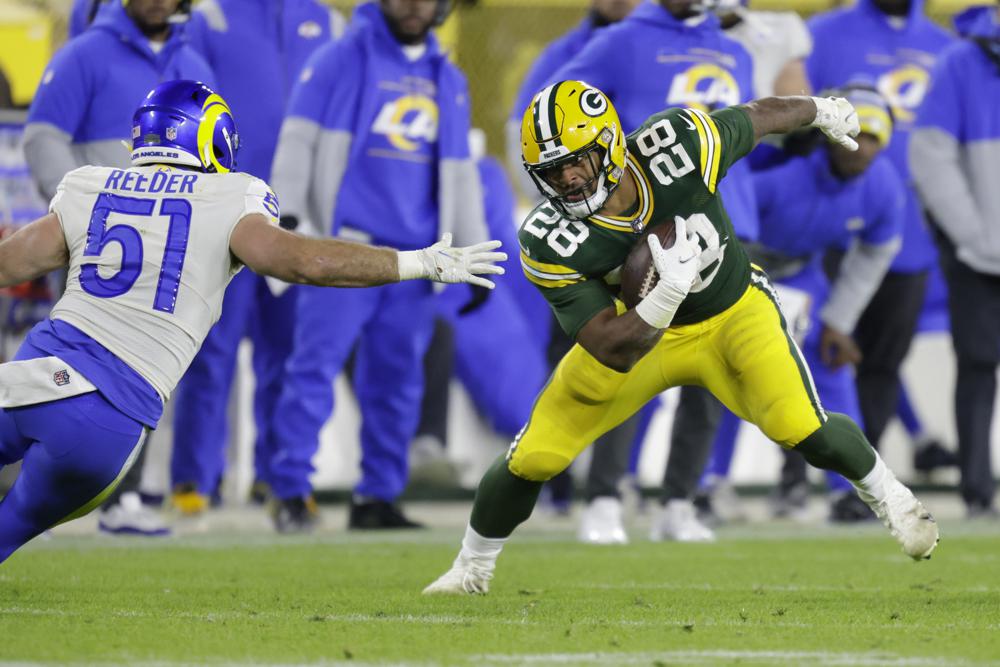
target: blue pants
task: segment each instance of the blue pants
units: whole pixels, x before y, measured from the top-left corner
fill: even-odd
[[[457,375],[477,407],[498,433],[513,438],[527,422],[535,401],[549,374],[546,352],[547,339],[540,338],[527,321],[513,291],[501,281],[480,308],[463,316],[457,312],[469,297],[470,291],[464,286],[450,286],[442,296],[439,308],[454,329]],[[546,312],[546,323],[551,319]]]
[[[254,414],[257,431],[255,446],[255,469],[257,479],[268,480],[266,462],[273,455],[267,448],[267,433],[280,392],[283,368],[291,349],[297,288],[293,287],[279,297],[273,296],[263,278],[246,269],[234,278],[226,292],[221,318],[210,331],[199,352],[179,384],[175,397],[174,438],[171,472],[173,483],[193,482],[201,494],[213,494],[225,468],[225,451],[228,438],[227,411],[240,340],[249,335],[253,342],[253,367],[255,378]]]
[[[304,286],[299,289],[293,349],[285,368],[282,390],[270,432],[273,455],[270,462],[270,483],[275,496],[283,499],[303,496],[312,492],[309,476],[314,470],[311,461],[319,447],[319,432],[334,410],[332,382],[357,344],[354,383],[362,418],[361,439],[361,479],[354,493],[391,502],[402,493],[408,478],[408,447],[418,425],[423,387],[423,360],[433,332],[434,306],[431,284],[421,281],[408,281],[374,288],[345,289]]]
[[[147,432],[144,425],[120,412],[97,391],[69,398],[24,407],[0,409],[0,468],[23,459],[21,471],[9,493],[0,502],[0,562],[4,561],[18,548],[47,529],[90,512],[111,492],[127,471],[140,450]]]

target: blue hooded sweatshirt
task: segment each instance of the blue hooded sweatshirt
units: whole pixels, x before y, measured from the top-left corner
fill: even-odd
[[[820,149],[807,156],[794,158],[776,168],[755,174],[754,179],[762,223],[760,243],[791,257],[809,256],[831,248],[847,248],[854,237],[872,244],[884,244],[901,233],[905,192],[901,180],[885,156],[878,156],[862,176],[847,180],[837,178],[830,167],[827,151]]]
[[[105,166],[129,166],[129,152],[120,142],[130,139],[132,114],[152,88],[162,81],[181,78],[198,80],[214,86],[214,77],[207,63],[186,43],[185,24],[175,24],[158,54],[153,51],[148,40],[129,17],[119,1],[103,5],[90,29],[68,43],[54,57],[47,68],[29,110],[25,135],[25,152],[35,180],[44,196],[51,197],[63,176],[73,169],[89,164]]]
[[[576,56],[601,28],[595,26],[592,13],[574,28],[545,47],[533,64],[521,84],[505,128],[505,147],[507,154],[507,162],[515,184],[522,194],[530,199],[539,197],[540,193],[532,180],[523,169],[520,138],[521,120],[534,95],[541,89],[557,70]]]
[[[938,226],[955,247],[958,259],[976,272],[1000,277],[1000,196],[996,176],[1000,166],[1000,66],[1000,18],[994,5],[961,16],[959,28],[969,39],[956,42],[942,53],[933,74],[932,85],[920,109],[910,148],[910,167],[924,204]],[[975,38],[986,38],[985,43],[978,43]]]
[[[859,0],[856,6],[838,9],[816,16],[809,23],[814,42],[814,49],[806,64],[808,75],[815,91],[820,91],[858,81],[874,84],[891,105],[895,119],[894,132],[886,153],[907,186],[907,206],[902,247],[890,270],[905,273],[929,270],[935,262],[936,250],[929,234],[913,187],[907,162],[907,149],[917,110],[929,86],[930,74],[938,55],[953,39],[942,29],[924,17],[924,0],[911,0],[908,17],[890,17],[879,10],[872,0]]]
[[[905,206],[905,189],[895,169],[884,155],[877,157],[862,175],[848,180],[838,178],[831,169],[827,150],[817,150],[809,156],[794,158],[774,169],[755,173],[754,179],[761,220],[761,244],[786,256],[801,259],[805,267],[793,276],[782,278],[780,282],[808,291],[817,305],[822,304],[820,319],[842,332],[852,331],[897,249],[902,231]],[[828,303],[830,285],[822,266],[822,259],[825,249],[848,247],[848,254],[838,282],[842,287]],[[878,250],[863,251],[851,243],[854,239]]]
[[[93,3],[99,0],[75,0],[71,10],[68,23],[68,37],[71,39],[81,34],[89,27],[88,20]]]
[[[598,32],[580,53],[552,76],[546,83],[564,80],[582,80],[604,91],[614,103],[626,132],[634,131],[650,116],[666,108],[679,106],[715,109],[750,101],[753,93],[751,58],[742,45],[724,34],[716,17],[710,14],[684,21],[675,18],[658,3],[647,1],[639,6],[624,20]],[[748,164],[741,160],[733,166],[720,186],[720,192],[738,236],[744,239],[756,239],[758,227],[752,180]]]
[[[266,181],[270,179],[271,166],[286,105],[291,89],[305,63],[316,49],[340,35],[344,27],[344,17],[315,0],[205,0],[197,5],[188,26],[189,42],[208,62],[218,79],[218,90],[233,110],[241,140],[237,168]]]
[[[559,69],[575,57],[597,33],[600,28],[596,27],[592,15],[588,15],[580,24],[545,47],[533,64],[521,84],[510,115],[510,120],[520,125],[521,118],[533,97]]]
[[[1000,37],[1000,28],[997,23],[996,14],[996,4],[969,7],[953,17],[953,24],[958,35],[965,38],[984,37]]]
[[[308,220],[307,226],[319,232],[374,241],[400,248],[419,248],[433,243],[441,232],[454,231],[456,244],[487,237],[478,172],[468,152],[469,106],[466,77],[448,59],[433,35],[428,35],[423,54],[411,61],[391,32],[377,2],[358,5],[344,38],[319,48],[309,60],[293,90],[274,165],[272,182],[286,212]]]

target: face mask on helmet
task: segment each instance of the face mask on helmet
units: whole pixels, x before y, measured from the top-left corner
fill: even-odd
[[[584,219],[596,213],[606,202],[614,188],[609,187],[604,169],[606,162],[607,151],[595,142],[590,145],[574,153],[540,165],[528,165],[527,170],[541,192],[563,213],[573,218]]]
[[[132,139],[132,164],[138,166],[148,164],[173,164],[195,168],[208,173],[225,173],[235,170],[239,139],[232,114],[225,100],[205,85],[196,81],[176,80],[161,84],[151,91],[133,116]]]
[[[603,207],[619,183],[626,165],[626,151],[617,113],[610,101],[601,91],[581,81],[562,81],[545,88],[536,95],[522,117],[521,137],[523,165],[538,189],[558,211],[569,217],[583,219],[595,214]]]

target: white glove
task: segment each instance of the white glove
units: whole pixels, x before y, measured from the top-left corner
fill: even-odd
[[[502,245],[500,241],[493,240],[467,247],[451,247],[452,235],[446,232],[440,241],[427,248],[414,251],[402,251],[397,254],[400,280],[419,279],[427,279],[442,283],[470,283],[490,289],[496,287],[492,281],[478,276],[485,274],[503,275],[504,269],[495,263],[507,260],[506,252],[492,252]]]
[[[816,107],[816,115],[814,121],[808,126],[819,128],[828,138],[852,151],[857,150],[858,145],[852,137],[857,136],[860,131],[859,119],[856,111],[852,104],[844,98],[836,97],[821,98],[817,97],[812,97]]]
[[[688,234],[686,228],[687,220],[679,216],[674,216],[676,240],[670,248],[664,249],[655,234],[649,234],[647,240],[651,253],[653,263],[659,276],[659,280],[652,290],[635,308],[637,314],[650,326],[657,329],[664,329],[668,327],[681,303],[688,294],[698,275],[702,250],[696,232]]]

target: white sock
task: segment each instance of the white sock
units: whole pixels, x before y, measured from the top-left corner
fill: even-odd
[[[499,555],[504,545],[508,538],[488,538],[480,535],[468,524],[462,543],[462,553],[480,559],[486,558],[495,561]]]
[[[874,467],[862,479],[852,483],[858,490],[863,492],[874,498],[876,502],[881,502],[886,498],[888,482],[892,478],[892,474],[876,450]]]

